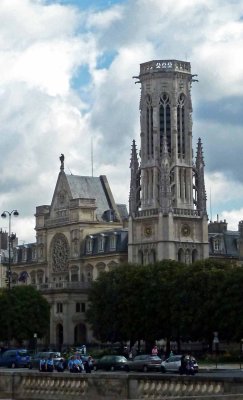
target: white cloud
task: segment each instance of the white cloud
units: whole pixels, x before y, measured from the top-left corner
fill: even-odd
[[[34,221],[32,235],[30,227],[36,206],[50,203],[60,165],[58,156],[65,153],[65,171],[83,175],[91,175],[91,135],[94,143],[94,174],[107,174],[117,202],[127,202],[129,191],[129,177],[130,145],[133,138],[139,139],[139,103],[140,89],[131,78],[139,73],[139,64],[152,59],[176,58],[191,61],[193,73],[199,73],[199,82],[193,89],[193,103],[197,109],[197,119],[194,124],[194,138],[201,136],[204,144],[207,176],[207,188],[211,187],[214,209],[234,220],[239,217],[242,210],[243,187],[240,172],[235,177],[237,164],[239,172],[243,167],[241,153],[243,125],[241,110],[243,86],[243,62],[241,49],[243,44],[243,0],[232,2],[225,0],[129,0],[122,5],[108,6],[101,11],[83,10],[81,4],[75,8],[70,5],[48,4],[43,0],[1,0],[0,7],[0,120],[1,144],[0,209],[18,208],[21,216],[18,220],[18,236],[27,241],[34,240]],[[109,64],[99,67],[99,62],[102,57],[106,59],[107,54],[115,54]],[[74,79],[80,78],[79,86],[74,87]],[[227,110],[229,116],[227,122],[223,119]],[[84,73],[89,73],[89,83],[85,77]],[[214,111],[216,116],[208,115]]]
[[[100,28],[98,29],[108,28],[113,24],[122,19],[123,15],[123,7],[117,5],[112,8],[103,11],[95,12],[94,13],[89,15],[87,19],[87,26],[91,28]]]

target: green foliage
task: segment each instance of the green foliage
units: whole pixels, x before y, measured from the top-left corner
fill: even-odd
[[[243,269],[233,265],[208,259],[189,266],[175,261],[168,260],[145,266],[129,264],[121,266],[109,273],[104,273],[94,282],[89,296],[90,306],[87,316],[87,320],[91,325],[98,340],[112,342],[130,340],[131,343],[142,339],[152,344],[156,339],[165,338],[203,340],[212,344],[213,332],[218,331],[221,339],[230,340],[239,340],[243,333],[243,322],[240,317],[243,306]]]
[[[0,340],[6,340],[9,338],[14,339],[20,343],[24,340],[28,340],[32,339],[35,332],[39,338],[40,338],[47,334],[49,330],[50,312],[49,304],[37,290],[31,286],[15,286],[11,290],[3,289],[0,293],[0,307],[1,311],[0,316]]]

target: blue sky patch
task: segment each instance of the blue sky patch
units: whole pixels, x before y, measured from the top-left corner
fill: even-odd
[[[105,53],[98,59],[97,64],[97,68],[99,69],[108,68],[110,66],[117,54],[117,51],[113,50],[115,51],[110,51]]]
[[[101,10],[109,7],[116,4],[122,4],[126,2],[128,0],[46,0],[47,5],[48,4],[54,4],[69,5],[73,5],[79,8],[80,9],[87,9],[92,8],[97,10]]]
[[[87,65],[82,65],[82,66],[78,68],[76,72],[71,81],[71,87],[77,90],[84,86],[86,86],[90,83],[91,77],[89,71],[89,69]]]

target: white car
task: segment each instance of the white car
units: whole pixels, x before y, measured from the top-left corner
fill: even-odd
[[[167,359],[161,362],[161,371],[165,373],[166,372],[176,372],[180,373],[181,371],[181,361],[182,355],[175,355],[171,356]],[[192,356],[194,374],[198,372],[198,365],[196,359],[193,357]],[[189,357],[185,357],[186,360]]]

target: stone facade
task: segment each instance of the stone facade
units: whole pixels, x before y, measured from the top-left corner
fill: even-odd
[[[129,229],[128,258],[130,262],[146,264],[157,260],[170,259],[190,263],[198,259],[208,258],[208,236],[205,186],[204,181],[204,164],[201,140],[199,138],[195,163],[192,156],[192,122],[191,85],[194,79],[191,70],[190,63],[174,60],[162,60],[148,62],[140,65],[140,75],[136,77],[141,85],[140,118],[141,132],[141,139],[140,162],[138,158],[135,141],[133,141],[130,167],[131,171],[131,178],[129,204]]]
[[[59,348],[76,344],[88,343],[93,341],[92,331],[85,320],[86,311],[88,306],[88,292],[91,282],[96,279],[101,271],[109,271],[127,260],[127,229],[125,228],[127,213],[125,206],[115,204],[106,176],[90,177],[67,175],[64,170],[64,158],[61,162],[61,169],[57,181],[51,204],[36,207],[36,243],[22,245],[15,247],[13,256],[12,271],[12,285],[30,284],[40,290],[51,306],[51,314],[50,337],[46,340],[52,346]]]

